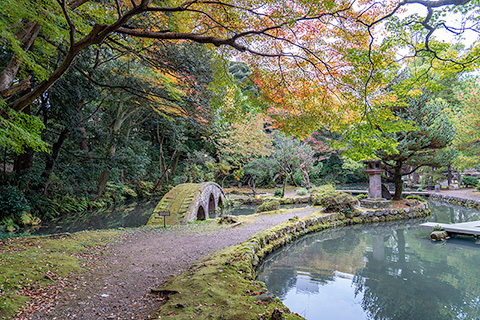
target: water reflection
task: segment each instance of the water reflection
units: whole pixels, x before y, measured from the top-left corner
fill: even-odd
[[[480,252],[472,239],[449,241],[447,245],[433,244],[427,238],[430,231],[416,227],[422,221],[359,226],[329,230],[305,237],[276,252],[259,269],[258,278],[292,310],[309,319],[455,319],[480,319],[480,268]],[[440,203],[432,204],[433,213],[431,219],[439,222],[450,221],[456,222],[477,219],[477,211],[455,206],[447,206]]]
[[[133,202],[115,205],[110,207],[89,211],[80,212],[62,216],[58,218],[33,228],[22,230],[22,232],[33,234],[50,234],[64,232],[76,232],[86,230],[93,230],[123,227],[138,227],[146,224],[158,202],[158,199],[142,202]]]

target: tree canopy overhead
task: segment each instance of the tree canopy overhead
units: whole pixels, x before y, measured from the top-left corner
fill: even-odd
[[[437,44],[433,38],[436,29],[445,28],[451,32],[460,34],[467,28],[478,31],[478,0],[451,0],[363,1],[288,1],[242,0],[233,2],[211,1],[112,0],[106,1],[83,0],[23,1],[4,0],[0,12],[0,27],[2,31],[3,55],[9,56],[0,74],[0,94],[15,111],[22,110],[40,96],[65,73],[79,52],[90,46],[112,41],[119,43],[135,41],[134,47],[139,50],[152,44],[152,39],[163,41],[191,41],[222,46],[250,54],[242,59],[261,56],[268,60],[254,58],[253,65],[257,61],[259,82],[263,83],[267,95],[275,99],[276,105],[298,116],[313,114],[316,120],[330,121],[330,119],[349,117],[339,105],[352,107],[347,101],[364,101],[376,90],[375,83],[385,76],[383,69],[394,60],[394,47],[398,44],[412,47],[403,31],[404,25],[423,33],[424,42],[414,46],[414,52],[430,52],[437,58],[448,59],[437,54]],[[407,4],[418,3],[428,7],[428,15],[424,18],[414,14],[402,20],[395,17]],[[470,23],[459,28],[452,27],[442,22],[442,15],[452,11],[459,12]],[[479,57],[477,46],[460,57],[454,57],[460,65],[471,64]],[[60,63],[52,63],[51,56],[61,55]],[[394,43],[383,31],[389,31],[399,43]]]

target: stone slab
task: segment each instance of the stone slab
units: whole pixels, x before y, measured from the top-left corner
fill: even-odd
[[[480,234],[480,221],[474,221],[472,222],[466,222],[462,223],[450,224],[431,222],[424,223],[419,225],[420,227],[425,228],[432,228],[439,226],[449,233],[458,234],[470,235],[479,236]]]

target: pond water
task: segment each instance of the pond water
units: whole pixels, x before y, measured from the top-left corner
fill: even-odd
[[[124,203],[96,210],[80,212],[67,215],[63,215],[58,218],[29,229],[22,230],[24,233],[37,235],[61,233],[66,232],[76,232],[86,230],[92,230],[125,227],[138,227],[146,224],[159,200]]]
[[[145,225],[150,217],[159,201],[158,199],[147,201],[126,203],[91,211],[86,211],[62,216],[58,218],[42,224],[38,226],[31,227],[20,231],[23,234],[39,235],[69,232],[70,233],[87,230],[93,230],[115,228],[139,227]],[[223,215],[247,215],[256,213],[257,205],[242,205],[237,207],[231,207],[224,209]],[[282,209],[289,209],[305,207],[310,204],[291,204],[281,206]]]
[[[426,220],[440,222],[461,222],[478,220],[478,211],[471,209],[431,201],[432,216],[426,219],[346,227],[327,230],[303,237],[269,256],[258,270],[258,279],[266,283],[268,289],[279,297],[290,310],[308,319],[382,319],[417,320],[442,319],[480,319],[480,245],[472,238],[451,239],[442,243],[434,243],[429,240],[429,230],[419,228],[418,224]]]

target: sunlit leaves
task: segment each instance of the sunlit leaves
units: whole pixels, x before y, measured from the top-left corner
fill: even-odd
[[[0,146],[9,148],[14,152],[18,154],[22,153],[27,147],[31,148],[35,151],[48,151],[48,146],[41,138],[41,133],[45,127],[39,118],[28,115],[22,112],[16,112],[11,109],[7,111],[8,120],[3,117],[0,117]]]

